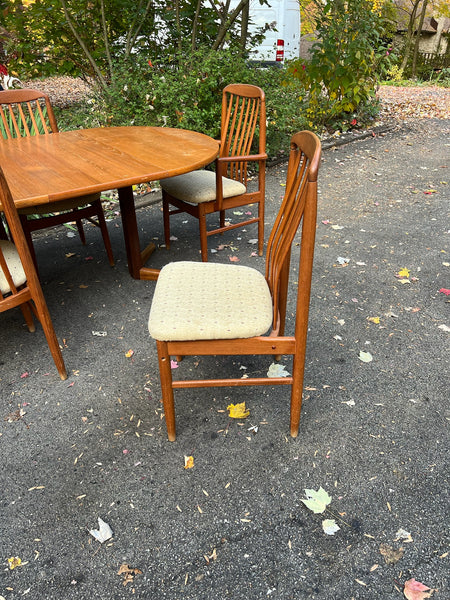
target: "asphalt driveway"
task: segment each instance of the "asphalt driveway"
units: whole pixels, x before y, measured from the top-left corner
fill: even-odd
[[[289,388],[216,388],[176,392],[177,442],[167,442],[162,408],[155,346],[146,329],[154,282],[133,281],[128,275],[120,217],[108,223],[117,265],[110,269],[98,231],[89,228],[87,248],[63,229],[39,237],[36,247],[44,290],[70,377],[60,382],[40,329],[29,335],[18,310],[1,314],[0,395],[0,597],[7,599],[184,599],[261,598],[337,600],[402,598],[404,582],[413,578],[436,590],[432,597],[449,599],[448,465],[450,298],[450,120],[427,119],[403,124],[388,133],[325,150],[320,175],[319,213],[303,408],[298,439],[289,438]],[[266,372],[271,357],[235,357],[231,359],[187,359],[177,368],[233,376]],[[236,256],[241,263],[263,268],[263,259],[254,256],[254,229],[210,239],[211,260],[225,262]],[[170,260],[199,259],[196,223],[182,216],[174,220],[172,250],[158,249],[149,262],[158,268]],[[267,180],[267,233],[282,198],[286,164],[269,168]],[[155,202],[137,213],[143,238],[163,243],[161,206]],[[324,514],[315,514],[304,505],[305,490],[322,488],[332,497]],[[98,516],[110,526],[114,536],[101,545],[88,531],[98,528]],[[229,419],[226,406],[245,401],[251,415],[243,421]],[[340,529],[330,536],[322,528],[323,519],[334,520]],[[194,468],[185,469],[185,455],[194,457]],[[124,563],[130,572],[117,574]],[[295,268],[290,286],[296,290]]]

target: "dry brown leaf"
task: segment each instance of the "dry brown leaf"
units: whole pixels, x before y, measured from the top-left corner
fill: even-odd
[[[381,544],[379,548],[380,553],[383,555],[386,564],[395,564],[403,557],[404,551],[402,547],[397,550],[386,544]]]
[[[128,564],[124,563],[120,566],[118,573],[116,574],[124,576],[123,577],[123,584],[125,587],[128,583],[133,582],[135,575],[139,574],[143,574],[141,570],[136,568],[131,568]]]

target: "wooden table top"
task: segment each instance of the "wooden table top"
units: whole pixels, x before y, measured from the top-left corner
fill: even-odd
[[[218,142],[207,136],[199,133],[180,129],[149,127],[110,127],[78,130],[0,141],[0,161],[17,208],[37,205],[96,192],[122,188],[188,172],[204,166],[214,160],[218,153]]]

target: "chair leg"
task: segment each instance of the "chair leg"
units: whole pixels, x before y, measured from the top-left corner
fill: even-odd
[[[35,325],[33,319],[32,311],[29,303],[27,301],[26,303],[19,305],[27,325],[29,332],[35,332]]]
[[[164,231],[165,243],[166,249],[170,249],[170,206],[169,202],[165,196],[165,192],[163,190],[163,217]]]
[[[101,231],[104,244],[110,265],[114,267],[114,259],[109,235],[106,222],[100,200],[97,201],[99,202],[95,202],[94,205],[98,206],[97,219],[98,217],[98,225]]]
[[[297,350],[293,358],[293,379],[291,393],[290,424],[290,433],[293,438],[296,438],[298,434],[301,410],[302,402],[303,386],[305,362],[306,339],[303,343],[299,343],[300,346]]]
[[[9,239],[7,234],[6,231],[1,214],[0,215],[0,239],[4,240],[8,240]]]
[[[172,383],[171,363],[166,342],[156,341],[157,347],[163,401],[168,437],[169,441],[175,441],[176,437],[175,412],[174,407],[174,397]]]
[[[220,217],[220,226],[221,228],[225,227],[225,211],[223,210],[221,211],[219,211]]]
[[[265,216],[264,211],[264,202],[258,202],[258,214],[259,218],[258,225],[258,252],[259,256],[263,256],[264,246],[264,220]]]
[[[82,221],[81,219],[77,219],[76,222],[77,227],[80,239],[83,245],[87,244],[86,243],[86,240],[84,231]]]
[[[37,315],[43,329],[51,354],[61,379],[63,380],[67,379],[67,372],[57,338],[53,326],[48,308],[43,297],[42,290],[40,293],[36,290],[32,290],[33,297]]]
[[[199,222],[200,243],[201,249],[201,257],[203,262],[208,262],[208,252],[207,235],[206,218],[206,214],[200,213],[198,218]]]

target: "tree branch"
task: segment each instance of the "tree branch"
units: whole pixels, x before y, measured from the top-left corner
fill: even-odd
[[[89,51],[86,45],[76,29],[71,17],[68,11],[66,0],[60,0],[66,19],[71,30],[76,40],[79,44],[86,56],[101,86],[107,91],[108,86],[107,82],[100,70],[92,55]]]

